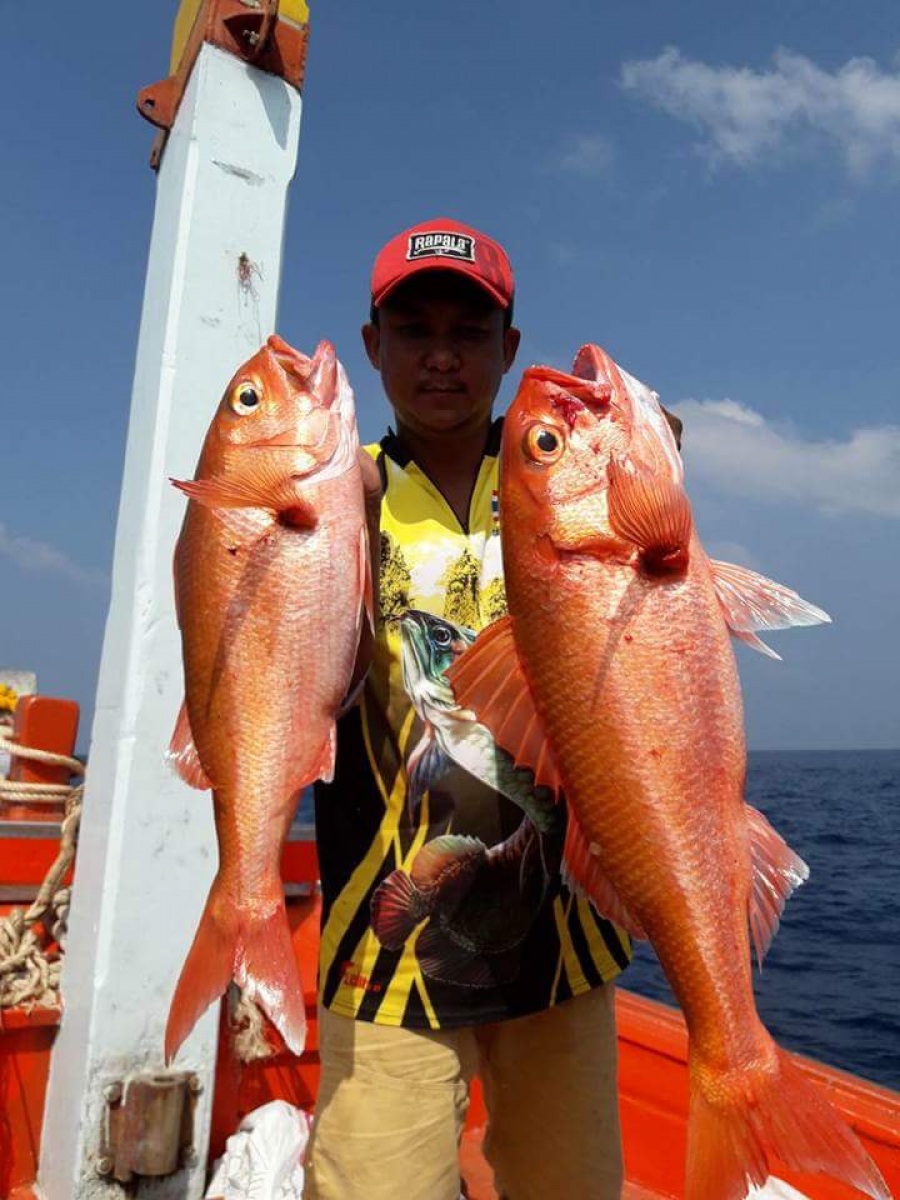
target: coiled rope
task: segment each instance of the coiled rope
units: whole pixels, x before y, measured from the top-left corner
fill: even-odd
[[[12,756],[64,767],[82,782],[71,784],[44,784],[15,782],[0,777],[0,802],[57,803],[64,801],[59,851],[32,903],[26,910],[16,908],[0,920],[0,1010],[21,1005],[51,1007],[59,1004],[59,986],[71,890],[60,886],[74,857],[84,789],[85,767],[77,759],[20,745],[0,733],[0,751]]]

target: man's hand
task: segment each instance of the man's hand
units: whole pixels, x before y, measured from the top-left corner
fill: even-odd
[[[682,439],[683,423],[680,418],[666,410],[664,406],[660,405],[662,411],[673,433],[679,452],[681,449]]]
[[[364,494],[365,516],[367,525],[374,598],[374,609],[376,620],[378,615],[380,560],[380,517],[383,492],[381,474],[377,462],[365,451],[360,449],[358,454]]]
[[[371,528],[373,519],[376,529],[380,526],[380,509],[382,497],[382,485],[380,472],[376,462],[366,450],[359,449],[358,457],[363,486],[367,520]]]

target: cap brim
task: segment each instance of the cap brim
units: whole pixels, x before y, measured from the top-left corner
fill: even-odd
[[[372,302],[375,307],[380,307],[393,292],[412,277],[427,271],[449,271],[463,275],[486,292],[501,309],[505,310],[510,307],[511,299],[492,285],[473,268],[472,264],[448,258],[437,258],[415,263],[410,263],[403,273],[382,287],[379,292],[372,295]]]

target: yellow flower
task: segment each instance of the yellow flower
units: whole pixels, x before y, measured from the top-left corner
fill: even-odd
[[[7,711],[12,712],[15,710],[18,698],[18,694],[11,686],[0,683],[0,711]]]

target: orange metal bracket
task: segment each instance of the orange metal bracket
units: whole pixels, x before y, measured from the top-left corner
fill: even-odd
[[[158,167],[167,134],[175,119],[192,67],[204,42],[217,46],[268,73],[277,75],[300,91],[304,79],[308,39],[308,24],[296,21],[285,15],[280,0],[200,0],[195,16],[173,72],[170,76],[140,90],[136,106],[142,116],[160,129],[151,156],[151,167]]]
[[[79,720],[79,708],[76,702],[66,699],[37,695],[20,697],[15,712],[13,738],[24,746],[68,756],[73,755]],[[13,757],[9,775],[11,781],[51,784],[65,784],[69,782],[69,768]]]
[[[15,712],[12,739],[23,746],[67,756],[73,756],[79,720],[79,707],[74,701],[38,695],[20,697]],[[10,782],[64,785],[69,783],[71,772],[68,767],[48,764],[13,756],[9,774]],[[59,820],[65,802],[33,802],[26,797],[17,802],[5,801],[0,808],[0,819],[11,821],[25,820],[50,822]]]

